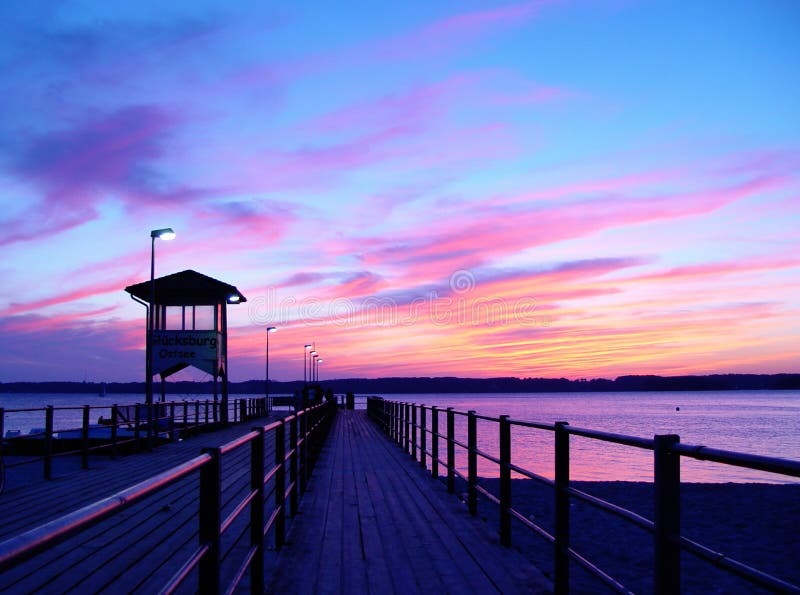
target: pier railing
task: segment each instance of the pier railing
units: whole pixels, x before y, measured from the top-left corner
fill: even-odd
[[[679,593],[681,581],[681,550],[686,551],[714,566],[736,575],[752,583],[776,592],[800,593],[799,586],[743,563],[681,534],[680,517],[680,464],[683,457],[769,472],[791,477],[800,477],[800,462],[681,443],[678,435],[657,435],[652,439],[624,435],[571,426],[567,422],[541,423],[511,419],[506,415],[495,417],[483,416],[472,410],[467,412],[433,406],[371,398],[368,403],[368,413],[392,439],[424,467],[429,469],[434,478],[445,481],[449,492],[454,493],[457,478],[466,485],[466,502],[470,514],[477,515],[478,494],[499,507],[499,534],[501,543],[509,547],[512,542],[511,519],[553,544],[555,592],[568,594],[570,586],[570,559],[615,591],[629,594],[630,589],[572,547],[570,543],[570,499],[575,498],[614,515],[651,533],[654,539],[653,581],[655,593]],[[570,436],[578,436],[605,443],[611,443],[653,452],[654,519],[648,519],[635,512],[589,494],[570,484]],[[552,433],[554,448],[554,480],[515,464],[511,457],[512,427],[523,427]],[[511,472],[553,488],[554,531],[548,531],[511,505]],[[477,446],[477,420],[497,424],[498,452],[485,452]],[[497,465],[499,469],[499,493],[491,493],[478,483],[478,458]],[[466,454],[467,474],[462,473],[456,466],[456,447]],[[456,435],[456,417],[466,420],[466,438]],[[440,453],[440,440],[446,450]]]
[[[307,481],[337,409],[334,400],[315,405],[267,425],[256,427],[240,437],[219,447],[206,449],[198,456],[113,495],[0,544],[0,573],[73,536],[188,477],[199,474],[198,491],[199,506],[196,517],[197,546],[180,562],[173,564],[174,572],[165,584],[155,587],[160,593],[174,593],[193,575],[198,581],[194,591],[205,593],[232,593],[249,573],[250,593],[264,593],[265,551],[270,544],[277,550],[285,543],[286,517],[296,514],[299,496],[305,491]],[[223,466],[229,457],[249,457],[249,487],[233,502],[223,502]],[[153,566],[163,565],[163,558],[153,555]],[[239,547],[242,537],[248,542],[244,548]],[[232,571],[221,575],[223,566]],[[265,543],[271,535],[273,544]]]
[[[238,423],[267,415],[270,408],[266,397],[229,399],[225,416],[220,400],[171,401],[151,404],[125,404],[30,408],[0,408],[0,431],[2,455],[14,457],[5,461],[6,468],[30,464],[41,463],[44,479],[51,479],[54,457],[81,455],[82,468],[88,468],[90,454],[105,454],[114,457],[123,452],[152,448],[160,442],[176,440],[184,434],[216,428],[224,418],[229,423]],[[24,434],[14,429],[14,419],[23,416],[30,422],[32,416],[39,420],[34,422],[30,432]],[[81,420],[76,427],[75,421],[57,423],[57,417]]]

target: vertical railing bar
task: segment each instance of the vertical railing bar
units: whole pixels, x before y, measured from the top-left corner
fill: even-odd
[[[111,431],[112,453],[111,455],[114,460],[118,455],[117,445],[118,443],[118,405],[113,403],[111,413]]]
[[[298,504],[298,467],[299,463],[298,448],[298,413],[297,411],[290,421],[290,439],[289,441],[291,453],[290,460],[290,482],[292,486],[290,496],[291,515],[295,516]]]
[[[419,440],[420,444],[420,464],[424,469],[426,467],[427,434],[426,436],[427,428],[427,419],[426,408],[424,404],[420,404],[420,436]]]
[[[499,418],[499,434],[500,484],[499,488],[500,510],[500,536],[501,544],[507,547],[511,545],[511,517],[510,513],[511,505],[511,472],[510,468],[511,460],[511,426],[508,415],[501,415]]]
[[[220,592],[220,522],[221,480],[220,447],[204,448],[202,452],[210,455],[211,459],[200,470],[199,530],[200,545],[208,545],[208,550],[200,561],[198,592],[216,594]]]
[[[135,426],[134,431],[134,436],[135,440],[136,450],[141,450],[141,433],[140,429],[141,419],[140,404],[135,404],[134,422]]]
[[[570,537],[569,496],[568,491],[570,479],[569,442],[568,422],[561,421],[555,423],[555,541],[554,546],[555,568],[555,592],[559,594],[569,594],[569,557]]]
[[[671,447],[679,442],[679,435],[655,435],[654,440],[654,591],[657,595],[679,593],[681,572],[679,539],[680,535],[680,454],[670,451]]]
[[[417,413],[418,405],[414,402],[411,406],[411,439],[412,447],[411,451],[412,457],[415,461],[417,458]]]
[[[82,440],[81,457],[82,469],[88,469],[89,467],[88,459],[89,445],[89,433],[90,411],[90,406],[85,404],[83,408],[82,425]]]
[[[280,549],[285,541],[285,519],[286,515],[285,496],[285,471],[286,463],[285,459],[286,447],[286,424],[285,420],[281,420],[280,425],[276,427],[275,444],[275,464],[277,467],[275,478],[275,508],[277,512],[275,523],[275,545],[276,549]],[[294,487],[291,494],[291,514],[295,514],[296,499]],[[293,462],[291,462],[290,471],[294,468]],[[291,473],[290,477],[290,478],[295,474]]]
[[[300,417],[299,422],[299,434],[302,438],[300,446],[300,455],[299,462],[300,466],[299,473],[300,493],[301,495],[305,493],[309,476],[309,443],[308,434],[309,436],[308,410],[306,409]]]
[[[53,429],[54,407],[51,405],[47,405],[45,412],[45,425],[44,448],[44,457],[43,461],[44,465],[44,478],[50,480],[52,476],[52,447]]]
[[[432,434],[431,449],[431,474],[434,479],[438,479],[439,452],[438,451],[439,444],[438,431],[438,408],[434,405],[431,409],[431,430]]]
[[[258,434],[251,442],[251,450],[250,457],[251,469],[250,478],[251,490],[255,491],[255,495],[250,504],[250,543],[256,550],[250,565],[250,577],[251,581],[250,590],[252,595],[263,594],[264,590],[264,535],[263,531],[264,521],[264,444],[265,436],[263,427],[256,427],[252,429]]]
[[[455,414],[452,407],[447,407],[447,487],[449,493],[454,493],[455,489],[455,446],[454,442],[455,436]]]
[[[468,498],[468,509],[471,515],[477,515],[477,424],[476,411],[470,409],[468,412],[468,490],[467,494]]]
[[[410,453],[411,440],[410,431],[411,407],[410,403],[406,402],[404,406],[404,448],[406,453]]]

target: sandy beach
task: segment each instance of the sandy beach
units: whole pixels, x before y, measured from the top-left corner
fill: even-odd
[[[800,567],[797,563],[797,554],[800,550],[800,485],[750,484],[710,484],[688,483],[681,486],[681,519],[683,535],[737,560],[796,584],[800,583]],[[650,533],[574,498],[571,508],[571,541],[574,548],[638,594],[652,592],[653,542]],[[684,593],[757,593],[761,591],[753,585],[717,568],[685,552],[682,556],[682,587]],[[652,484],[628,482],[573,482],[574,487],[633,511],[649,519],[653,519]],[[513,480],[512,493],[513,506],[552,534],[553,528],[553,489],[530,480]],[[547,574],[552,577],[552,546],[517,522],[512,525],[512,545],[523,552]],[[603,592],[603,585],[573,564],[571,591],[575,593]],[[491,523],[496,523],[497,515],[496,506],[482,498],[479,502],[479,515]],[[482,479],[481,485],[496,495],[498,481]]]

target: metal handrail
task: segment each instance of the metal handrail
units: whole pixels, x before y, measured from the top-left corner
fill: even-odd
[[[800,587],[752,567],[680,535],[680,520],[677,516],[680,478],[680,458],[685,457],[758,470],[800,478],[800,461],[715,449],[700,445],[681,444],[677,435],[657,436],[651,439],[571,426],[564,421],[553,424],[480,415],[475,412],[386,400],[376,397],[368,400],[367,409],[370,416],[378,422],[391,439],[425,466],[426,456],[430,457],[432,476],[440,480],[438,465],[446,467],[445,479],[449,492],[455,492],[455,478],[461,478],[467,485],[467,497],[470,514],[477,514],[476,499],[478,492],[500,507],[500,540],[505,545],[511,545],[510,519],[515,518],[525,526],[554,544],[556,592],[566,592],[569,588],[569,558],[575,561],[615,591],[628,592],[627,588],[572,548],[569,543],[569,498],[574,497],[625,520],[654,534],[656,547],[654,570],[656,592],[678,591],[680,582],[680,549],[684,550],[748,581],[778,591],[800,593]],[[570,486],[569,473],[569,435],[653,451],[655,464],[655,520],[647,519],[632,511]],[[555,436],[555,481],[512,463],[510,453],[510,430],[512,426],[531,428],[553,432]],[[554,536],[510,505],[511,471],[555,488],[556,518]],[[500,430],[500,453],[497,457],[478,448],[475,424],[478,419],[499,424]],[[500,496],[493,495],[477,483],[477,457],[498,465],[500,469]],[[454,416],[467,417],[467,443],[455,437]],[[467,452],[468,471],[466,475],[455,467],[455,446]],[[417,459],[417,438],[424,440],[430,434],[431,451],[421,447]],[[439,440],[446,441],[447,457],[444,461],[438,457]],[[440,432],[438,415],[446,414],[446,432]],[[427,423],[427,412],[431,413],[429,430]]]
[[[336,411],[336,403],[332,401],[310,407],[284,419],[259,427],[218,447],[205,450],[202,454],[117,493],[6,541],[0,544],[0,570],[4,570],[37,554],[148,497],[196,471],[200,472],[199,544],[161,589],[161,593],[172,593],[198,568],[200,590],[208,593],[233,592],[249,568],[251,584],[256,592],[264,591],[264,539],[268,533],[273,532],[277,549],[285,543],[285,528],[286,504],[291,503],[291,514],[296,512],[298,490],[305,490],[305,480],[285,482],[288,464],[289,475],[303,478],[310,470],[308,456],[313,458],[319,449]],[[250,446],[251,471],[250,488],[235,504],[225,519],[221,519],[221,478],[220,464],[222,456]],[[223,590],[219,576],[220,556],[220,538],[248,510],[251,542],[229,584]],[[275,464],[265,466],[264,441],[269,434],[275,439]],[[274,482],[274,505],[264,521],[265,484]],[[289,437],[291,448],[286,449],[287,425],[292,429]]]
[[[153,439],[162,437],[172,440],[176,439],[176,422],[182,423],[182,431],[190,431],[205,425],[216,425],[219,421],[219,403],[207,399],[203,401],[170,401],[151,404],[158,411],[170,411],[168,416],[158,415],[153,417],[153,426],[148,426],[145,415],[140,415],[140,411],[149,406],[141,403],[130,404],[94,405],[34,408],[0,408],[0,438],[5,434],[5,414],[24,412],[43,412],[45,429],[39,431],[4,439],[12,452],[15,444],[31,440],[41,441],[42,454],[8,463],[9,468],[42,461],[44,479],[52,478],[52,462],[54,458],[80,454],[82,458],[82,468],[87,469],[89,465],[89,453],[110,450],[112,457],[116,456],[119,447],[134,443],[141,450],[145,434],[148,448],[154,446]],[[268,403],[264,397],[231,399],[228,404],[231,423],[243,422],[251,418],[268,414]],[[110,423],[102,426],[110,429],[111,436],[105,441],[92,445],[90,434],[90,419],[92,410],[110,410]],[[83,419],[80,427],[54,428],[55,413],[59,411],[74,411],[83,410]],[[55,434],[80,433],[80,438],[73,438],[80,443],[77,448],[53,453],[53,445],[57,442]],[[136,412],[135,419],[123,421],[117,413],[123,408],[133,408]],[[128,438],[119,438],[119,429],[125,426],[132,427],[134,435]],[[190,424],[189,404],[194,404],[194,418]],[[204,405],[204,419],[201,418],[200,404]],[[158,428],[163,421],[167,421],[165,430]]]

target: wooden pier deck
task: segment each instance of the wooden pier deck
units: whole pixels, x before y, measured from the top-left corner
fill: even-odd
[[[289,520],[288,542],[277,552],[271,548],[266,558],[268,593],[539,593],[552,591],[542,574],[514,550],[500,546],[496,532],[468,513],[465,506],[382,434],[363,411],[340,411],[315,467],[297,512]],[[0,593],[157,593],[197,546],[198,477],[186,477],[150,498],[137,503],[45,551],[0,573]],[[43,481],[0,495],[0,540],[8,539],[198,455],[201,447],[220,445],[245,433],[250,426],[268,421],[263,419],[164,446],[154,451],[95,464],[94,470],[66,473],[49,482]],[[222,462],[222,517],[226,516],[249,486],[249,457],[245,450]],[[225,533],[225,552],[246,551],[249,530],[246,520]],[[236,571],[232,556],[223,556],[219,573],[225,581]],[[198,581],[195,574],[177,592],[196,593]],[[248,592],[249,584],[246,576],[236,592]]]
[[[4,540],[57,518],[76,509],[113,494],[136,483],[181,463],[199,454],[202,448],[221,445],[248,431],[250,427],[276,419],[276,414],[269,417],[251,419],[245,424],[233,425],[211,432],[202,432],[182,440],[159,446],[151,451],[143,451],[114,459],[104,456],[90,456],[90,467],[87,471],[80,468],[80,457],[74,456],[67,459],[54,459],[53,480],[43,480],[39,464],[30,465],[24,472],[27,476],[22,482],[10,475],[21,472],[16,468],[9,470],[8,488],[0,497],[0,541]]]
[[[301,594],[332,593],[544,593],[552,590],[544,576],[516,551],[500,545],[497,533],[480,520],[469,515],[466,506],[381,433],[362,411],[343,411],[338,414],[327,443],[320,456],[285,545],[278,558],[268,592]]]

